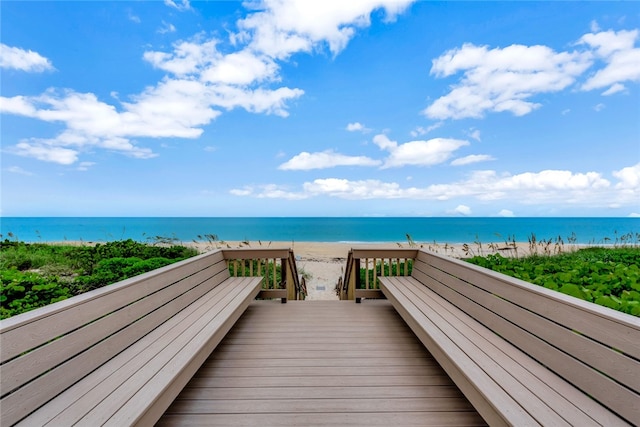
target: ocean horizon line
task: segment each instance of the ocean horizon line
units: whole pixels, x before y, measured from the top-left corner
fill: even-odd
[[[572,215],[558,215],[554,216],[548,215],[508,216],[493,215],[489,216],[484,215],[437,215],[433,216],[419,215],[347,215],[325,216],[298,215],[292,216],[272,215],[274,216],[243,215],[227,216],[175,215],[170,215],[166,216],[162,215],[0,215],[0,219],[23,218],[150,218],[167,219],[174,218],[197,219],[217,218],[221,219],[242,218],[266,218],[283,219],[310,218],[314,219],[325,218],[369,218],[373,219],[388,218],[431,218],[442,219],[446,218],[457,219],[471,218],[494,219],[521,219],[544,218],[640,218],[640,215],[631,214],[624,216],[592,215],[584,215],[580,216]]]
[[[409,242],[472,243],[476,241],[486,242],[509,241],[525,242],[529,239],[559,239],[569,243],[608,243],[622,238],[640,240],[640,221],[636,218],[612,217],[420,217],[4,217],[0,223],[0,236],[28,242],[82,241],[91,242],[102,242],[127,239],[142,241],[157,241],[161,240],[181,242],[202,241],[279,241],[388,243]]]

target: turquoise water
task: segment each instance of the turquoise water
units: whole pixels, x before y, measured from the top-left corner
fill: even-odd
[[[458,218],[446,217],[358,218],[354,217],[344,218],[182,218],[138,218],[85,217],[79,218],[45,217],[2,217],[0,221],[0,232],[3,238],[15,238],[27,242],[48,241],[74,241],[101,242],[131,238],[140,241],[144,241],[155,236],[174,237],[183,242],[198,240],[198,235],[215,234],[220,240],[276,241],[349,242],[390,242],[407,243],[407,233],[417,242],[463,243],[503,241],[512,236],[518,241],[526,241],[533,232],[538,240],[561,238],[568,244],[568,238],[575,233],[576,243],[614,243],[616,238],[628,233],[638,236],[640,232],[640,218]]]

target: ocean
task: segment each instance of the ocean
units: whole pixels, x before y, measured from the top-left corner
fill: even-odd
[[[244,217],[225,218],[163,217],[1,217],[0,222],[1,238],[29,242],[73,241],[102,242],[132,238],[137,241],[153,241],[157,236],[173,238],[178,242],[190,242],[194,240],[207,240],[203,235],[212,234],[222,241],[246,241],[255,242],[286,241],[373,243],[407,243],[409,237],[417,243],[445,243],[502,242],[508,239],[525,242],[533,235],[539,240],[562,238],[565,243],[601,244],[613,244],[623,236],[632,236],[632,242],[640,243],[640,218],[584,218],[549,217],[515,218],[479,217],[343,217],[268,217],[264,218]]]

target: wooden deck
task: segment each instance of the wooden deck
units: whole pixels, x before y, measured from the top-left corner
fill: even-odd
[[[268,301],[256,301],[252,304],[162,417],[159,426],[267,425],[272,426],[309,425],[406,425],[475,426],[486,424],[388,302],[367,300],[362,304],[355,304],[351,301],[291,301],[285,304]]]

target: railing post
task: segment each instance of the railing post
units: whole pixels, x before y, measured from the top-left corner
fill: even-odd
[[[349,279],[348,277],[347,298],[349,300],[355,300],[355,291],[357,284],[359,280],[360,260],[358,259],[353,260],[354,264],[354,268],[351,269]]]
[[[293,272],[289,264],[289,259],[283,257],[282,262],[282,268],[281,266],[282,275],[287,291],[287,300],[297,300],[295,285],[294,287],[294,281]]]

